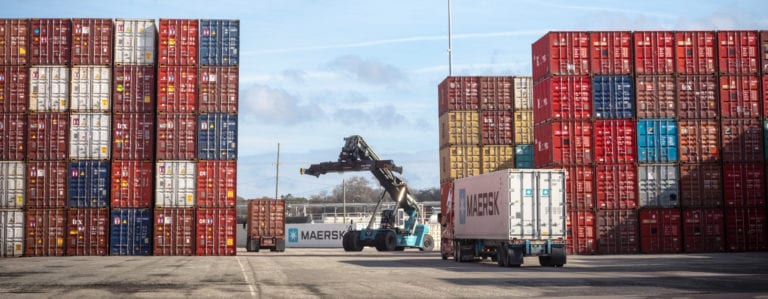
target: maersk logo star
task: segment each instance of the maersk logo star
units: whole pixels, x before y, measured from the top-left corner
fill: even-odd
[[[289,243],[295,243],[299,242],[299,233],[298,228],[290,228],[288,231],[288,239]]]

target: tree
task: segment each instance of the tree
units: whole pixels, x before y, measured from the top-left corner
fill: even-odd
[[[440,190],[437,188],[428,188],[430,189],[417,190],[413,190],[412,193],[416,198],[419,202],[432,201],[440,201]]]
[[[344,183],[337,185],[332,191],[330,197],[330,202],[340,202],[344,201],[344,194],[346,193],[346,203],[360,203],[373,202],[377,201],[380,191],[375,190],[371,185],[371,181],[363,177],[357,176],[346,179]],[[346,187],[346,192],[344,190]]]

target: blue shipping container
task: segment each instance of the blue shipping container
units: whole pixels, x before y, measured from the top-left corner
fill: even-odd
[[[526,169],[534,169],[534,156],[533,145],[529,144],[525,144],[523,145],[516,145],[515,152],[515,168]]]
[[[110,165],[109,161],[86,160],[71,162],[69,168],[70,176],[68,190],[68,208],[100,208],[107,207],[110,199],[109,195],[111,179]]]
[[[111,214],[110,243],[110,255],[150,255],[153,250],[151,241],[153,236],[152,223],[152,211],[149,209],[112,209]]]
[[[239,63],[239,20],[201,20],[200,23],[199,57],[201,66],[237,66]]]
[[[237,115],[217,113],[211,114],[200,114],[198,121],[198,159],[203,160],[235,160],[237,157]]]
[[[611,119],[634,118],[635,99],[633,85],[633,81],[631,77],[627,75],[622,76],[614,75],[606,76],[593,76],[593,102],[595,117],[601,119]]]
[[[661,163],[674,162],[678,160],[678,143],[677,124],[675,120],[670,118],[662,119],[640,119],[637,121],[638,147],[638,159],[640,163]]]

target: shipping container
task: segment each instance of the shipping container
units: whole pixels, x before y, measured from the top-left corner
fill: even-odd
[[[28,93],[29,75],[29,68],[22,66],[0,66],[0,113],[26,113],[29,105]]]
[[[199,21],[191,19],[159,19],[159,30],[158,61],[159,65],[164,66],[178,65],[193,66],[198,65],[198,54],[199,40],[198,27]]]
[[[686,208],[709,207],[723,207],[723,190],[722,165],[714,163],[702,164],[691,164],[685,163],[680,165],[680,180],[679,182],[681,202],[682,207]]]
[[[114,56],[114,63],[117,65],[155,65],[157,31],[155,25],[155,21],[150,19],[146,20],[115,19]]]
[[[569,211],[580,210],[586,210],[591,211],[595,209],[596,205],[595,196],[596,192],[595,187],[595,168],[587,165],[581,166],[569,166],[565,167],[566,171],[566,204]]]
[[[474,145],[460,145],[454,146],[444,147],[440,149],[440,161],[441,165],[440,169],[441,175],[440,173],[441,182],[469,176],[472,176],[481,174],[481,147]]]
[[[675,38],[676,43],[675,48],[676,73],[681,74],[705,74],[710,75],[716,73],[716,43],[714,31],[675,31]]]
[[[597,222],[596,226],[597,232],[597,253],[602,254],[634,254],[638,252],[640,243],[639,238],[639,227],[637,210],[631,209],[626,210],[597,210]]]
[[[638,168],[639,195],[640,207],[657,208],[671,208],[680,206],[679,187],[679,167],[675,164],[641,164]]]
[[[757,31],[717,31],[718,51],[718,60],[719,70],[721,74],[728,74],[735,75],[739,74],[746,75],[755,75],[759,73],[760,69],[760,58],[758,52],[758,35]]]
[[[110,185],[110,161],[86,160],[82,160],[69,163],[68,208],[103,208],[109,206],[110,199],[109,195]]]
[[[30,21],[27,19],[0,19],[0,65],[17,65],[24,66],[28,64],[28,60],[30,47],[29,37],[30,29]]]
[[[107,113],[72,113],[70,116],[70,123],[69,158],[79,160],[93,159],[94,160],[109,160],[111,152],[111,115]]]
[[[720,150],[720,122],[716,120],[706,119],[683,119],[678,122],[679,142],[679,160],[684,163],[704,163],[717,162],[721,161]]]
[[[480,145],[480,132],[481,128],[480,119],[480,113],[477,111],[448,111],[439,117],[440,127],[440,146],[443,147],[455,145]]]
[[[152,207],[153,199],[152,201],[154,183],[153,166],[153,162],[149,161],[138,161],[112,160],[111,169],[112,174],[111,179],[111,208],[148,208]]]
[[[513,129],[514,125],[513,114],[512,110],[493,110],[489,111],[484,111],[480,112],[481,130],[481,145],[510,145],[514,143],[514,133]]]
[[[64,112],[68,110],[69,106],[69,99],[70,71],[68,67],[64,66],[34,66],[29,69],[30,75],[29,102],[29,111],[36,112]]]
[[[196,217],[197,221],[196,228],[196,243],[195,254],[199,256],[232,256],[236,255],[236,241],[237,221],[236,208],[233,207],[229,208],[200,208],[196,209]],[[264,244],[264,248],[269,247]]]
[[[515,164],[514,160],[515,156],[515,147],[511,145],[487,145],[482,147],[481,148],[481,173],[487,173],[505,169],[515,168]]]
[[[598,31],[594,32],[590,32],[591,73],[604,75],[613,74],[631,74],[634,69],[632,57],[632,34],[628,31]]]
[[[576,210],[568,209],[567,230],[567,254],[594,254],[595,252],[596,239],[595,230],[595,213],[590,210]]]
[[[588,75],[590,72],[590,62],[589,57],[590,45],[588,32],[549,32],[532,44],[532,73],[534,82],[538,82],[544,78],[553,75]]]
[[[24,253],[24,238],[25,214],[23,210],[19,209],[2,209],[0,212],[0,257],[21,257]]]
[[[763,141],[763,135],[762,122],[757,119],[737,119],[725,118],[721,120],[722,159],[725,162],[764,162]]]
[[[0,146],[0,160],[10,161],[11,160],[26,160],[26,141],[27,115],[19,113],[0,113],[0,139],[4,141]]]
[[[635,121],[623,119],[606,119],[604,120],[596,120],[594,123],[594,149],[595,161],[598,163],[633,163],[636,161],[637,137]]]
[[[765,156],[764,155],[765,161],[768,161],[768,119],[766,119],[763,123],[763,136],[764,142],[763,140],[763,145]]]
[[[158,160],[167,159],[193,159],[197,157],[197,131],[198,133],[197,123],[198,117],[193,114],[161,114],[157,115],[157,122],[156,157]]]
[[[587,76],[556,76],[547,78],[535,84],[533,97],[534,111],[534,124],[539,124],[553,119],[576,120],[591,120],[593,103],[592,96],[592,80]]]
[[[513,79],[513,111],[522,110],[533,110],[533,81],[531,77],[523,76],[514,76]]]
[[[0,209],[23,209],[25,205],[26,184],[26,163],[22,161],[0,161],[0,189]]]
[[[677,93],[677,117],[684,119],[712,119],[717,118],[720,114],[720,109],[718,105],[719,85],[715,76],[681,75],[677,77],[676,91]]]
[[[651,119],[638,119],[637,124],[637,131],[638,161],[641,163],[665,163],[678,161],[678,150],[679,152],[678,139],[677,122],[671,118],[662,119],[655,118]]]
[[[153,253],[157,256],[189,256],[194,255],[195,243],[195,209],[191,208],[156,208],[154,211],[154,218]]]
[[[596,199],[598,209],[613,210],[623,210],[634,209],[638,207],[638,184],[637,167],[633,164],[608,164],[596,166],[595,175],[596,173]]]
[[[31,161],[27,163],[27,178],[26,185],[27,189],[26,196],[27,201],[25,206],[28,208],[63,208],[67,207],[67,199],[68,195],[67,191],[68,183],[67,179],[68,167],[67,162],[61,161]]]
[[[125,209],[113,208],[111,211],[110,238],[110,255],[150,255],[152,252],[152,224],[153,218],[151,209]]]
[[[281,245],[284,249],[285,241],[285,214],[286,208],[285,201],[281,199],[257,199],[248,201],[246,243],[246,249],[249,251],[254,251],[258,252],[261,248],[268,248],[271,250],[278,250]]]
[[[68,158],[68,145],[70,136],[69,123],[70,119],[68,113],[31,113],[28,117],[27,146],[27,158],[32,161],[47,160],[64,160]]]
[[[725,251],[725,240],[724,229],[723,210],[718,208],[687,208],[682,210],[683,222],[683,238],[684,252],[690,253],[720,252]]]
[[[164,113],[192,113],[197,112],[197,98],[198,94],[197,89],[198,80],[196,67],[192,66],[161,66],[157,68],[157,112]]]
[[[26,211],[25,234],[25,256],[31,257],[36,256],[64,256],[66,252],[67,224],[67,210],[63,208],[58,209],[29,209]]]
[[[438,107],[439,115],[442,115],[446,112],[460,110],[479,110],[479,77],[457,77],[449,76],[440,83],[438,87]]]
[[[113,94],[113,113],[151,113],[155,112],[156,106],[156,100],[155,87],[156,81],[154,68],[152,66],[130,65],[125,66],[115,66],[113,69],[113,84],[112,88]]]
[[[72,20],[72,44],[71,48],[72,56],[71,61],[72,65],[111,65],[113,60],[113,23],[112,19],[82,19],[76,18]]]
[[[554,121],[543,124],[534,127],[535,144],[534,149],[534,160],[536,168],[543,168],[551,166],[560,166],[589,164],[593,162],[592,150],[593,128],[593,123],[582,121]]]
[[[237,66],[239,63],[239,39],[240,25],[239,20],[200,20],[200,44],[199,48],[200,64],[206,66]]]
[[[768,70],[767,70],[765,75],[762,76],[762,89],[763,93],[762,95],[763,115],[764,117],[768,118],[768,88],[765,87],[768,86]],[[767,62],[768,64],[768,58],[766,58]]]
[[[636,77],[636,94],[637,118],[673,118],[677,116],[675,90],[676,90],[674,77],[670,75],[645,75]]]
[[[635,72],[637,75],[650,74],[657,74],[670,75],[675,72],[674,60],[675,44],[675,39],[674,32],[668,31],[636,31],[633,33],[634,43],[634,54]]]
[[[156,162],[155,205],[156,208],[191,208],[196,206],[196,166],[194,161],[172,161],[167,160]]]
[[[69,19],[31,19],[30,36],[30,65],[69,65],[71,56],[71,33],[72,21]]]
[[[759,32],[760,36],[760,43],[758,49],[761,61],[760,61],[763,74],[768,75],[768,30],[762,30]]]
[[[199,115],[198,124],[198,144],[197,158],[203,160],[237,160],[238,122],[237,115],[218,113],[212,114],[203,114]]]
[[[681,213],[679,209],[675,208],[655,208],[651,209],[643,209],[639,211],[640,223],[641,252],[646,253],[680,253],[682,250]]]
[[[156,137],[155,132],[155,115],[144,113],[133,113],[121,114],[117,113],[113,114],[112,139],[112,158],[116,160],[154,160],[155,153],[154,142]]]
[[[720,98],[721,116],[725,118],[756,118],[761,115],[760,102],[760,78],[757,76],[720,76]]]
[[[108,209],[104,208],[77,208],[68,210],[67,231],[67,247],[66,254],[69,256],[103,256],[108,255],[109,228],[110,218]]]
[[[726,251],[732,252],[749,251],[764,251],[768,250],[768,232],[766,216],[766,210],[763,206],[758,208],[725,208],[725,224],[726,246]]]
[[[594,102],[593,104],[595,117],[603,119],[618,118],[634,118],[635,98],[633,88],[634,82],[630,76],[594,76],[592,90]]]
[[[518,145],[521,144],[532,144],[534,141],[534,127],[533,110],[518,110],[513,113],[514,119],[514,144]]]
[[[514,168],[527,169],[533,169],[534,165],[533,144],[519,144],[515,146],[515,159],[514,157],[515,164]]]
[[[204,113],[237,113],[239,102],[239,67],[206,67],[199,70],[199,112]]]
[[[237,162],[232,160],[201,160],[197,162],[197,193],[198,207],[212,208],[235,207],[236,203],[237,175]]]
[[[766,207],[765,170],[762,163],[723,163],[723,177],[724,201],[726,207]]]
[[[452,197],[453,187],[453,180],[449,180],[440,184],[440,199],[441,205],[440,207],[441,215],[440,223],[444,225],[448,224],[452,224],[452,219],[448,219],[448,212],[452,207],[449,208],[447,204],[449,197]]]
[[[480,97],[480,110],[484,112],[491,110],[502,110],[510,112],[513,110],[513,77],[479,77],[480,87],[479,93]]]
[[[111,67],[105,66],[73,66],[71,69],[71,76],[70,111],[77,112],[109,112],[111,108]]]

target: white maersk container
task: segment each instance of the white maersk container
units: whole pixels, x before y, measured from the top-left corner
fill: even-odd
[[[30,69],[30,103],[29,110],[33,112],[64,112],[68,110],[69,88],[70,81],[69,78],[69,68],[65,66],[32,66]]]
[[[117,19],[115,21],[114,60],[116,65],[154,65],[155,56],[155,41],[157,34],[154,20],[139,20]]]
[[[71,76],[70,109],[75,112],[110,112],[111,85],[111,68],[104,66],[73,66],[71,69]]]
[[[157,161],[156,166],[156,199],[155,206],[159,208],[191,208],[196,206],[196,165],[194,161],[165,160],[167,161]]]
[[[15,257],[22,256],[24,244],[24,210],[16,209],[11,210],[0,210],[0,257]]]
[[[25,177],[26,175],[24,162],[20,161],[0,161],[0,209],[20,209],[24,208],[25,200]]]
[[[70,137],[69,144],[70,152],[69,157],[74,160],[110,160],[111,132],[111,118],[109,113],[72,113],[70,116]]]

